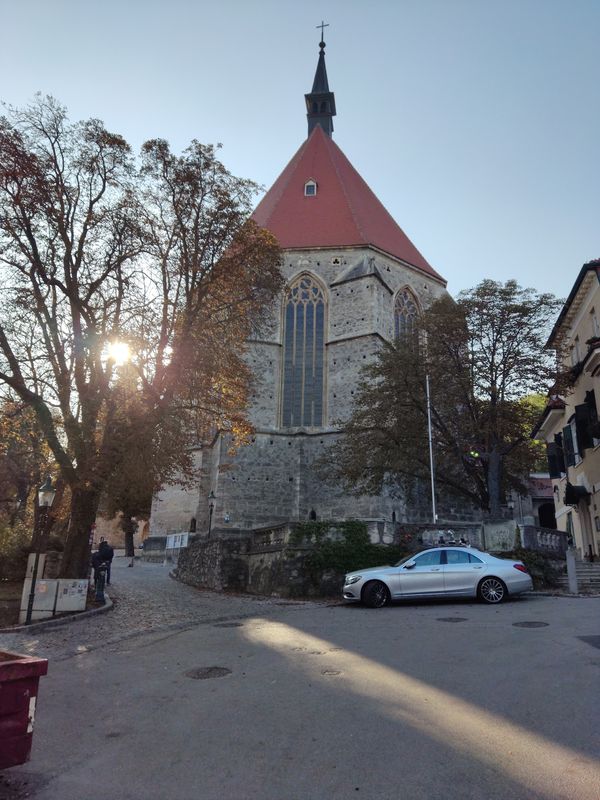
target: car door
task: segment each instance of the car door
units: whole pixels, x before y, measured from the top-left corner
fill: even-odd
[[[405,565],[401,568],[400,577],[400,596],[407,597],[415,595],[442,594],[444,589],[442,560],[445,552],[441,550],[432,550],[415,557],[409,564],[414,563],[413,567]]]
[[[475,595],[478,582],[481,578],[484,566],[482,561],[465,550],[447,548],[446,553],[446,563],[443,569],[445,590],[447,594]]]

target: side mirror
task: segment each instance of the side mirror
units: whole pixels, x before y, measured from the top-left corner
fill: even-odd
[[[404,565],[405,570],[406,569],[411,569],[415,567],[415,561],[413,560],[408,562]]]

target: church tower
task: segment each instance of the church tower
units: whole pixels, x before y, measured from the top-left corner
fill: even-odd
[[[210,518],[213,530],[248,529],[310,519],[363,519],[380,532],[394,521],[416,521],[398,499],[387,495],[375,497],[345,495],[340,487],[327,484],[317,475],[314,464],[336,437],[343,436],[343,422],[350,414],[362,367],[374,359],[383,342],[392,340],[428,303],[445,293],[445,282],[410,241],[333,140],[333,118],[336,114],[334,93],[330,92],[325,61],[325,42],[321,40],[318,62],[311,92],[305,95],[308,136],[253,212],[253,220],[276,236],[282,249],[286,285],[264,338],[250,343],[249,359],[257,384],[249,414],[256,431],[251,443],[230,456],[226,438],[221,436],[201,451],[203,478],[196,512],[190,513],[190,496],[184,512],[181,495],[172,500],[182,511],[177,525],[166,494],[153,511],[152,533],[165,532],[165,528],[187,530],[186,514],[198,519],[198,531],[207,530]]]

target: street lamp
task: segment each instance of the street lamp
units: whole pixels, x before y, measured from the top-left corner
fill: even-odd
[[[210,537],[212,525],[212,519],[214,508],[214,501],[217,499],[212,489],[208,497],[209,503],[209,520],[208,533],[208,537]]]
[[[50,476],[48,476],[45,482],[38,490],[38,499],[39,515],[38,522],[40,533],[36,546],[29,598],[25,624],[30,624],[32,616],[39,563],[40,552],[46,532],[48,514],[54,500],[56,494],[56,490],[52,485]]]

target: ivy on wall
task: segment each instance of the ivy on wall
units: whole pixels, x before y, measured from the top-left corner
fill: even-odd
[[[290,537],[290,545],[307,546],[312,547],[304,562],[313,583],[318,584],[324,572],[333,571],[343,574],[353,570],[394,563],[401,559],[406,553],[402,548],[394,545],[371,544],[365,523],[355,520],[339,522],[311,521],[298,524]]]

